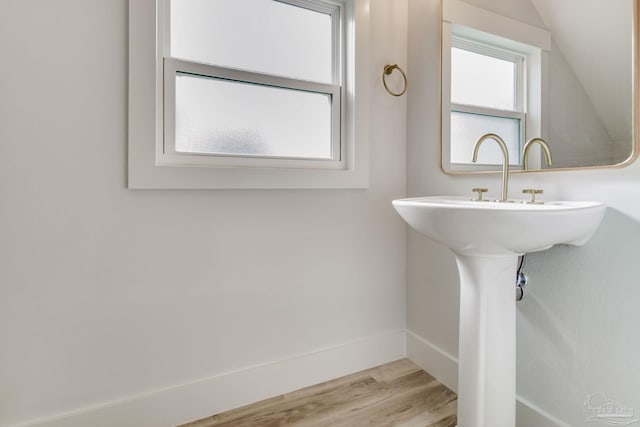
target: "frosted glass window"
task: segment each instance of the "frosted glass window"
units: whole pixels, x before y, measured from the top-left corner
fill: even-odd
[[[478,139],[485,134],[490,133],[498,134],[504,141],[507,146],[511,165],[519,165],[521,156],[520,151],[520,119],[503,117],[496,117],[492,116],[453,111],[451,111],[451,163],[464,164],[473,164],[472,160],[474,147]],[[492,141],[485,141],[480,148],[477,164],[494,165],[501,165],[503,161],[503,155],[498,144]]]
[[[176,76],[175,101],[175,150],[182,153],[295,158],[332,159],[332,113],[331,102],[332,95],[328,94],[241,82],[212,77],[197,76],[178,72]]]
[[[170,4],[170,56],[186,60],[245,70],[325,83],[333,83],[333,24],[331,14],[272,0],[172,0]]]
[[[516,107],[516,64],[512,61],[505,60],[459,48],[451,47],[451,103],[470,105],[514,111]]]

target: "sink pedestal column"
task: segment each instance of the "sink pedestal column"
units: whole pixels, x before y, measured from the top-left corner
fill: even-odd
[[[516,371],[516,320],[515,281],[518,255],[498,256],[470,256],[456,254],[460,278],[460,316],[458,394],[458,427],[515,427]]]

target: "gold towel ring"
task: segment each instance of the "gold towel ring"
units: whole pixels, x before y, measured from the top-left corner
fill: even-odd
[[[383,72],[382,78],[384,86],[388,93],[394,96],[402,96],[406,92],[408,84],[407,78],[405,72],[396,64],[391,65],[385,65]],[[398,93],[392,91],[389,88],[386,81],[386,76],[391,74],[395,68],[401,73],[404,81],[404,87],[402,91]]]

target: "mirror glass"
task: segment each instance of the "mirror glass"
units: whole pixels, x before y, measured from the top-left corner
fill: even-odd
[[[447,173],[501,170],[503,156],[498,144],[483,144],[476,163],[472,161],[474,143],[487,132],[500,135],[508,147],[511,170],[523,169],[524,146],[531,138],[541,138],[548,144],[552,157],[552,164],[548,166],[540,144],[531,144],[528,155],[528,170],[591,167],[604,167],[622,164],[633,158],[637,142],[634,136],[634,49],[636,0],[442,0],[442,166]]]

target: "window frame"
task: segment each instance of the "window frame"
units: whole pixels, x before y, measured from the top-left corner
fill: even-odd
[[[163,140],[157,142],[156,153],[158,163],[163,165],[268,167],[318,168],[337,169],[343,167],[344,156],[342,106],[344,102],[341,93],[341,83],[344,79],[343,57],[345,50],[343,45],[342,28],[343,5],[331,0],[274,0],[277,2],[331,16],[331,42],[332,46],[331,69],[331,84],[320,83],[259,72],[239,69],[178,58],[171,55],[170,36],[171,21],[170,12],[171,0],[161,0],[158,28],[159,28],[158,40],[163,59],[164,101],[163,128]],[[176,77],[178,73],[182,73],[231,81],[325,94],[331,96],[331,158],[321,160],[310,158],[283,157],[213,153],[180,153],[175,150],[175,97]]]
[[[457,35],[454,30],[450,38],[449,50],[456,48],[482,55],[507,61],[514,63],[514,106],[512,110],[506,109],[500,109],[470,104],[455,103],[450,101],[451,95],[451,76],[452,70],[450,52],[448,57],[446,82],[442,85],[446,88],[443,94],[443,115],[446,111],[448,118],[442,118],[447,134],[451,135],[451,112],[457,112],[499,118],[515,119],[519,121],[518,156],[514,156],[510,152],[510,166],[518,168],[521,164],[521,154],[525,141],[527,123],[526,102],[526,89],[527,85],[526,66],[526,57],[523,53],[498,47],[488,43]],[[451,161],[451,152],[449,151],[449,159],[451,167],[462,167],[472,163],[455,163]],[[491,166],[498,166],[502,163],[479,163],[473,163],[475,167]],[[470,151],[469,160],[473,156]],[[445,104],[447,109],[444,109]]]
[[[333,64],[334,80],[339,74],[338,84],[328,85],[174,59],[165,59],[168,34],[163,29],[167,18],[163,11],[169,0],[130,0],[129,5],[129,159],[128,188],[200,188],[204,189],[281,188],[367,188],[369,179],[368,144],[368,87],[369,33],[368,0],[276,0],[288,4],[317,8],[321,5],[340,8],[340,23],[334,31],[340,31],[340,37],[333,36],[334,43],[340,43],[340,56]],[[287,87],[295,85],[302,90],[329,91],[333,99],[339,100],[341,108],[332,110],[333,117],[339,124],[340,147],[333,161],[266,157],[261,158],[229,155],[189,154],[187,159],[180,153],[164,153],[165,113],[166,96],[171,96],[171,87],[167,87],[164,77],[167,68],[170,72],[182,67],[200,74],[228,78],[230,73],[245,81]]]

